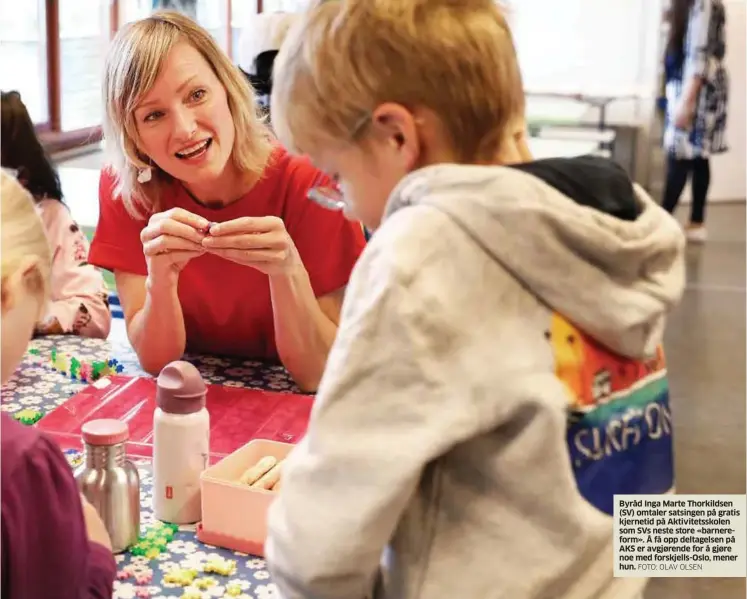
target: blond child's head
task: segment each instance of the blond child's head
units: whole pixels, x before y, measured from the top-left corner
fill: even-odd
[[[1,376],[4,383],[15,370],[26,349],[36,323],[42,314],[47,299],[49,274],[51,261],[50,250],[43,227],[31,196],[15,178],[4,171],[0,171],[0,222],[1,252],[0,256],[2,312],[2,335]]]
[[[193,192],[200,186],[225,186],[243,175],[258,177],[263,171],[272,148],[271,133],[261,118],[252,88],[243,74],[218,46],[209,33],[187,17],[176,12],[163,11],[124,26],[114,38],[105,61],[103,84],[104,115],[103,126],[108,161],[118,177],[116,193],[121,195],[129,212],[134,216],[158,210],[161,186],[176,179]],[[152,175],[151,181],[138,180],[138,174],[150,167]]]
[[[309,154],[319,167],[339,178],[346,205],[368,227],[377,228],[389,193],[405,174],[420,167],[441,162],[499,164],[513,161],[517,142],[523,139],[525,125],[523,87],[512,38],[503,12],[493,0],[329,0],[316,2],[290,31],[276,61],[271,106],[275,132],[288,148]]]

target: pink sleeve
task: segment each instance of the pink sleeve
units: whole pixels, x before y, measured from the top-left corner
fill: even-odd
[[[55,331],[54,327],[46,332],[55,332],[70,333],[87,337],[106,338],[109,334],[111,323],[111,315],[108,303],[108,294],[102,274],[92,265],[87,263],[89,247],[87,239],[63,204],[55,200],[44,200],[39,203],[40,214],[46,230],[53,256],[51,279],[51,301],[48,306],[46,314],[39,328],[39,332],[45,333],[45,327],[57,320],[61,331]]]

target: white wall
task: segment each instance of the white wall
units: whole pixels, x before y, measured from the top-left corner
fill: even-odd
[[[640,125],[649,123],[656,96],[657,73],[660,63],[659,35],[662,0],[504,0],[515,39],[525,85],[529,92],[557,92],[594,94],[614,96],[635,94],[637,99],[627,99],[612,103],[607,110],[607,122],[624,125]],[[581,117],[582,121],[597,122],[598,111],[590,108]]]
[[[652,130],[662,56],[661,16],[667,0],[498,0],[509,9],[509,16],[527,89],[552,92],[598,92],[607,95],[637,93],[639,99],[614,102],[607,112],[608,123],[639,126],[638,160],[636,166],[637,178],[645,184],[654,183],[649,176],[653,173],[659,180],[662,157],[648,151],[659,146],[658,133]],[[714,201],[744,199],[746,195],[747,150],[745,146],[747,93],[745,89],[747,0],[724,0],[727,12],[727,64],[731,78],[728,126],[729,152],[713,159],[710,199]],[[593,109],[579,112],[576,106],[574,117],[586,122],[597,122],[597,111]],[[566,111],[556,101],[549,111]],[[528,113],[539,103],[543,105],[543,100],[532,103],[530,98]],[[683,198],[686,202],[690,195],[687,189]],[[570,105],[568,114],[574,114],[574,108]]]

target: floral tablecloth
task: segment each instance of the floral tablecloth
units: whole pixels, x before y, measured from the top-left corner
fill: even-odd
[[[124,553],[116,556],[119,572],[114,588],[114,596],[119,599],[177,597],[201,598],[226,597],[269,599],[276,597],[276,590],[263,560],[252,556],[206,545],[198,541],[192,527],[181,527],[164,551],[154,559]],[[2,410],[13,414],[27,408],[49,412],[86,386],[82,383],[53,370],[49,358],[53,349],[87,362],[116,359],[126,375],[144,375],[129,344],[125,341],[103,341],[76,337],[52,336],[32,341],[31,349],[38,351],[38,356],[28,354],[15,374],[2,389]],[[188,355],[184,358],[195,364],[209,383],[286,392],[299,392],[282,366],[217,357]],[[141,532],[145,533],[154,522],[151,508],[152,494],[152,474],[149,461],[137,462],[141,480]],[[185,587],[163,581],[164,577],[175,568],[192,569],[200,572],[194,583]],[[206,562],[216,558],[236,561],[236,571],[227,576],[201,573]],[[68,460],[74,467],[80,460],[80,453],[67,451]]]

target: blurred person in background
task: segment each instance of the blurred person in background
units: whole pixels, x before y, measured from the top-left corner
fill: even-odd
[[[691,177],[692,201],[690,220],[686,230],[688,241],[704,242],[707,236],[705,225],[705,211],[710,179],[710,156],[729,150],[725,135],[728,107],[728,75],[724,61],[726,12],[722,0],[673,0],[668,16],[670,28],[665,59],[666,99],[666,118],[664,146],[668,154],[667,177],[662,206],[673,214],[689,177]]]
[[[14,173],[18,180],[31,194],[42,220],[52,251],[51,284],[49,302],[35,330],[36,335],[57,334],[71,334],[97,338],[107,338],[111,324],[107,290],[102,274],[93,266],[88,263],[89,243],[65,204],[58,174],[36,134],[32,120],[18,91],[0,93],[1,132],[2,141],[0,160],[1,166]]]

